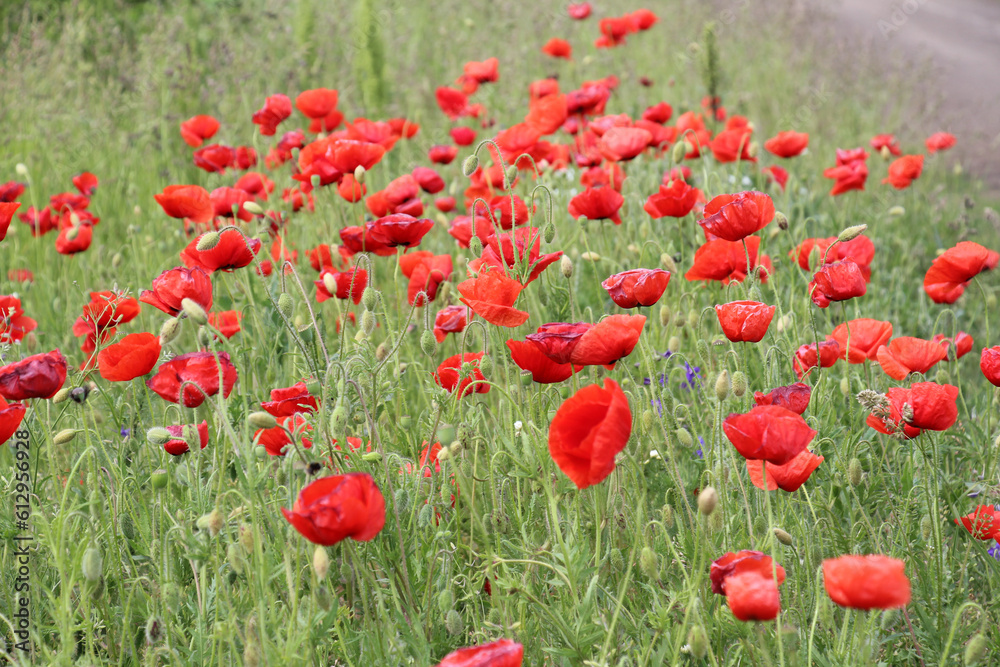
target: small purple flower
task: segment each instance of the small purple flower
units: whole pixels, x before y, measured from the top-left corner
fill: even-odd
[[[995,542],[993,546],[988,549],[988,554],[997,560],[1000,560],[1000,542]]]
[[[685,361],[684,364],[686,379],[687,380],[681,383],[681,388],[686,390],[697,388],[700,380],[702,379],[700,373],[700,367],[692,367],[689,363]]]
[[[696,450],[695,454],[697,458],[702,459],[704,458],[702,449],[706,445],[702,436],[698,436],[698,440],[701,446]]]
[[[131,433],[131,429],[123,427],[120,431],[120,434],[123,439],[127,439],[130,437]]]
[[[662,418],[662,402],[658,399],[651,399],[651,406],[656,408],[658,415]]]

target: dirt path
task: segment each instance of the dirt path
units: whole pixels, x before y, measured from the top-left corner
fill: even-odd
[[[940,86],[943,93],[940,116],[943,130],[952,131],[959,139],[956,153],[966,168],[1000,191],[1000,3],[995,0],[822,0],[823,7],[843,22],[845,27],[877,48],[884,44],[886,57],[894,59],[911,59],[914,63],[931,61],[939,79],[928,84]]]

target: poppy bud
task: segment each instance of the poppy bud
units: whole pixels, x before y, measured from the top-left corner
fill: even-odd
[[[840,232],[838,236],[838,242],[845,243],[853,240],[865,232],[867,228],[867,224],[862,224],[849,227]]]
[[[729,375],[727,370],[723,370],[719,375],[715,383],[715,393],[719,401],[724,401],[728,396],[730,389],[730,384]]]
[[[454,599],[450,589],[445,589],[440,592],[437,598],[438,609],[441,613],[446,614],[453,608]]]
[[[506,183],[507,189],[511,189],[517,177],[517,169],[516,165],[512,164],[507,167],[505,173]]]
[[[385,360],[389,354],[389,350],[384,342],[378,345],[376,349],[375,354],[377,361],[381,362]]]
[[[157,616],[151,616],[147,621],[145,628],[145,639],[148,645],[152,646],[158,644],[161,640],[163,636],[162,626],[162,622]]]
[[[758,156],[759,152],[759,144],[756,142],[751,142],[747,147],[746,154],[750,159],[754,159]]]
[[[663,328],[667,327],[670,321],[670,316],[671,314],[668,306],[662,305],[660,308],[659,315],[660,323]]]
[[[362,315],[361,320],[360,332],[366,337],[370,336],[376,325],[375,317],[371,312],[366,310]]]
[[[22,163],[17,163],[15,166],[15,170],[18,175],[22,177],[27,177],[29,173],[27,166]]]
[[[840,390],[843,395],[846,396],[850,393],[850,378],[846,376],[841,379],[840,384]]]
[[[737,397],[741,397],[746,393],[748,384],[746,375],[741,371],[737,371],[733,374],[732,383],[732,388],[733,394]]]
[[[362,296],[362,303],[366,310],[374,312],[378,305],[380,298],[379,292],[369,286],[364,289]]]
[[[158,469],[151,474],[151,483],[153,488],[159,490],[165,488],[168,482],[169,477],[166,471],[162,469]]]
[[[314,551],[312,562],[313,569],[318,579],[323,580],[326,576],[330,566],[330,560],[326,550],[322,545],[317,545]]]
[[[74,226],[68,230],[66,234],[66,239],[70,241],[74,240],[78,237],[79,233],[79,226]]]
[[[263,215],[264,211],[262,207],[255,202],[251,201],[247,201],[242,204],[244,210],[252,215]]]
[[[645,546],[641,551],[639,561],[640,571],[649,579],[654,581],[659,579],[659,569],[658,556],[649,546]]]
[[[246,566],[246,561],[239,545],[235,543],[231,543],[227,548],[227,561],[234,572],[238,575],[242,575]]]
[[[432,507],[428,504],[425,504],[420,511],[417,518],[417,525],[421,528],[425,528],[431,525],[434,519],[434,515]]]
[[[939,384],[950,384],[950,375],[947,371],[943,369],[939,369],[936,374],[935,378],[935,382]],[[953,348],[954,347],[950,347],[948,352],[952,352]]]
[[[84,553],[81,565],[81,570],[87,581],[93,582],[97,581],[101,578],[103,561],[100,550],[94,547],[89,547]]]
[[[587,251],[581,254],[580,256],[581,260],[595,262],[601,261],[602,257],[597,253]]]
[[[420,338],[420,348],[427,356],[433,356],[436,350],[437,343],[433,334],[429,329],[425,329]]]
[[[668,528],[673,528],[674,524],[674,513],[673,509],[671,505],[665,505],[661,508],[662,520],[663,524]]]
[[[59,390],[55,394],[52,399],[52,404],[58,404],[67,400],[70,396],[71,391],[70,388],[64,387]]]
[[[479,361],[479,368],[480,372],[485,378],[489,378],[492,374],[493,368],[493,361],[489,355],[484,355]]]
[[[926,541],[930,539],[932,531],[932,521],[930,515],[924,515],[921,520],[920,527],[922,539]]]
[[[777,540],[781,543],[786,546],[793,546],[793,540],[790,534],[780,528],[774,528],[773,533]]]
[[[204,252],[215,248],[219,243],[221,239],[220,233],[215,231],[211,231],[202,235],[198,240],[196,244],[196,249],[200,252]]]
[[[890,208],[888,212],[890,217],[899,217],[905,215],[905,208],[897,205]]]
[[[406,489],[400,488],[395,492],[394,499],[394,503],[398,514],[401,514],[406,511],[409,505],[409,495]]]
[[[264,460],[268,458],[267,449],[263,446],[258,445],[254,449],[254,453],[255,457],[259,460]]]
[[[782,333],[790,327],[792,323],[792,318],[791,314],[785,314],[778,320],[777,325],[776,324],[778,333]]]
[[[646,431],[650,431],[654,424],[654,416],[651,410],[647,410],[642,413],[642,417],[641,417],[643,429]]]
[[[248,424],[255,429],[268,429],[276,427],[278,424],[276,418],[268,412],[258,411],[250,414],[247,419]]]
[[[676,336],[672,336],[668,342],[668,349],[672,354],[677,353],[680,347],[680,339]]]
[[[259,667],[261,660],[260,648],[256,639],[252,640],[248,639],[245,644],[245,647],[243,653],[243,667]]]
[[[278,296],[277,303],[278,310],[285,319],[291,316],[294,306],[293,300],[289,294],[283,292]],[[331,277],[331,274],[324,274],[324,284],[326,284]],[[331,293],[335,293],[336,288],[335,283]]]
[[[171,440],[173,437],[168,430],[162,427],[153,427],[147,431],[146,438],[149,443],[156,446],[162,446]]]
[[[63,429],[53,436],[53,445],[61,445],[69,443],[74,439],[77,432],[75,429]]]
[[[683,447],[688,448],[693,447],[693,439],[690,433],[687,429],[679,428],[675,431],[675,435],[678,441]]]
[[[215,537],[221,530],[224,526],[224,518],[217,508],[215,508],[209,514],[205,515],[199,519],[196,525],[201,529],[207,529],[212,537]]]
[[[543,229],[543,238],[546,244],[551,243],[554,239],[556,232],[555,227],[551,220],[546,223]]]
[[[849,462],[848,471],[848,475],[849,481],[852,486],[857,486],[862,482],[863,470],[860,460],[856,458],[852,458]]]
[[[368,462],[372,462],[381,460],[382,456],[379,452],[370,452],[362,455],[362,460]]]
[[[354,177],[355,181],[359,184],[364,184],[365,181],[366,171],[365,167],[362,165],[358,165],[354,171]]]
[[[883,145],[880,151],[880,156],[885,160],[889,160],[892,154],[890,149],[887,145]]]
[[[789,226],[789,222],[787,217],[782,212],[778,211],[775,215],[774,219],[778,228],[782,230],[787,230]]]
[[[994,209],[990,207],[986,207],[983,209],[983,213],[985,220],[995,227],[1000,226],[1000,214]]]
[[[702,660],[707,654],[708,644],[705,631],[701,625],[694,625],[690,630],[688,634],[687,641],[690,648],[691,655],[698,660]]]
[[[988,647],[988,642],[986,637],[980,633],[976,633],[970,640],[966,647],[964,654],[964,663],[967,667],[971,667],[978,664],[985,657]]]
[[[179,335],[181,328],[181,322],[179,318],[170,318],[164,322],[160,329],[159,340],[161,347],[169,344]]]
[[[462,167],[463,173],[466,177],[470,177],[475,172],[479,165],[479,160],[477,155],[473,154],[464,159]]]
[[[460,614],[455,610],[453,609],[448,611],[445,618],[445,627],[448,633],[452,635],[457,635],[462,633],[464,629],[464,623]]]
[[[208,317],[203,307],[192,299],[185,297],[181,302],[182,311],[195,322],[199,324],[204,325],[208,323]]]
[[[706,516],[710,516],[714,511],[718,503],[718,494],[714,487],[706,486],[700,493],[697,500],[698,509],[700,513]]]
[[[560,269],[563,276],[568,279],[573,276],[573,269],[574,269],[572,261],[568,257],[564,255],[561,259],[560,264]]]
[[[672,159],[674,163],[679,163],[683,161],[687,152],[690,148],[689,144],[685,141],[679,142],[674,146],[672,154]]]
[[[686,314],[682,311],[678,310],[678,311],[673,318],[675,326],[679,328],[683,328],[686,323]]]
[[[660,257],[660,261],[662,266],[668,271],[675,274],[677,270],[676,263],[673,257],[667,253],[662,253]]]
[[[310,183],[313,189],[318,189],[321,184],[321,177],[317,174],[313,174],[310,179]]]

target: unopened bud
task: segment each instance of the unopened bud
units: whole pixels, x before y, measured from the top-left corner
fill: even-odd
[[[551,243],[554,239],[556,233],[556,229],[554,224],[550,221],[546,223],[543,229],[543,238],[546,244]]]
[[[26,165],[22,163],[17,163],[15,166],[15,170],[18,175],[22,177],[27,177],[29,173],[28,169]]]
[[[181,320],[175,317],[165,321],[161,327],[159,338],[161,346],[167,345],[177,338],[181,329]]]
[[[362,304],[366,310],[374,312],[378,306],[380,294],[372,287],[368,286],[364,290],[362,294]]]
[[[655,416],[651,410],[645,410],[642,414],[641,418],[643,429],[646,431],[650,431],[654,425]]]
[[[698,660],[702,660],[707,655],[708,643],[706,633],[703,627],[699,625],[692,626],[688,634],[687,641],[692,656]]]
[[[330,565],[330,560],[326,548],[321,545],[317,545],[314,551],[312,562],[313,569],[318,579],[323,580],[327,575]]]
[[[101,551],[94,547],[89,547],[84,553],[81,565],[81,570],[87,581],[96,582],[101,578],[103,569],[103,561]]]
[[[683,328],[686,323],[686,316],[683,311],[678,309],[673,318],[674,325],[679,328]]]
[[[148,645],[153,646],[159,644],[163,637],[163,631],[162,622],[157,616],[151,616],[147,621],[145,628],[145,639]]]
[[[964,664],[968,667],[972,667],[979,664],[986,655],[988,647],[988,639],[982,634],[977,632],[970,640],[966,647],[964,654]]]
[[[640,571],[649,579],[655,581],[659,579],[659,564],[658,557],[654,550],[648,546],[644,546],[640,553],[639,563]]]
[[[448,588],[440,592],[437,598],[437,605],[440,612],[446,614],[453,609],[454,601],[454,597],[452,593]]]
[[[371,311],[367,311],[362,312],[360,329],[366,337],[371,335],[375,328],[376,324],[376,320],[374,315]]]
[[[848,469],[848,477],[849,481],[852,486],[858,486],[862,482],[863,470],[860,460],[856,458],[852,458],[849,462]]]
[[[672,153],[672,159],[674,163],[679,163],[683,161],[687,152],[690,148],[686,141],[677,142],[674,147]]]
[[[173,437],[168,430],[162,427],[153,427],[148,430],[146,436],[148,442],[153,445],[158,446],[162,446],[171,440]]]
[[[365,182],[366,172],[366,168],[362,165],[357,165],[354,171],[354,177],[355,181],[359,184],[363,184]]]
[[[429,329],[425,329],[420,338],[420,348],[426,355],[431,356],[435,354],[437,346],[436,340],[433,334]]]
[[[842,394],[845,396],[849,395],[851,390],[850,381],[849,377],[846,376],[841,379],[839,387]]]
[[[933,527],[932,521],[930,515],[924,515],[921,520],[920,527],[922,539],[926,542],[930,539]]]
[[[939,369],[935,376],[935,382],[939,384],[950,384],[950,375],[947,370],[943,369]],[[953,350],[949,350],[949,352],[953,353]]]
[[[906,214],[905,208],[901,206],[897,205],[892,207],[888,210],[888,215],[891,217],[900,217]]]
[[[841,231],[838,237],[838,241],[842,243],[848,242],[856,238],[865,232],[867,228],[867,224],[862,224],[849,227]]]
[[[726,399],[730,390],[730,384],[729,375],[727,370],[723,370],[716,379],[715,388],[715,393],[719,401],[722,401]]]
[[[75,429],[64,429],[53,435],[53,445],[60,445],[67,444],[73,440],[77,432]]]
[[[572,260],[568,256],[564,255],[561,259],[560,264],[560,270],[563,276],[568,279],[572,277],[574,268]]]
[[[227,561],[234,572],[238,575],[242,575],[246,566],[246,562],[240,545],[236,543],[230,543],[227,549]]]
[[[601,261],[602,257],[597,253],[588,251],[581,254],[580,257],[583,260],[587,261],[596,262]]]
[[[181,301],[181,306],[184,313],[195,322],[199,324],[204,325],[208,323],[208,317],[203,307],[192,299],[186,297]]]
[[[434,522],[434,514],[433,509],[429,504],[425,504],[418,513],[417,522],[418,527],[423,528],[429,527]]]
[[[397,513],[401,514],[407,510],[409,506],[409,495],[406,489],[400,488],[396,490],[394,497],[394,503]]]
[[[789,222],[787,217],[780,211],[775,213],[774,219],[779,229],[783,230],[787,230],[789,226]]]
[[[220,511],[216,508],[209,513],[201,517],[197,520],[196,525],[200,530],[208,530],[210,535],[214,537],[219,533],[224,525],[224,519]]]
[[[319,188],[321,184],[321,177],[317,174],[313,174],[310,179],[310,183],[313,189]]]
[[[660,262],[663,267],[672,274],[675,274],[677,271],[676,263],[671,255],[667,253],[662,253],[660,257]]]
[[[668,349],[673,355],[679,351],[681,342],[678,336],[672,336],[668,342]]]
[[[448,633],[452,635],[458,635],[462,633],[464,629],[464,623],[460,614],[455,610],[453,609],[448,611],[445,618],[445,627]]]
[[[708,486],[703,489],[700,493],[697,500],[698,509],[700,513],[706,516],[710,516],[714,511],[718,503],[718,494],[714,487]]]
[[[63,387],[56,392],[52,399],[52,404],[58,404],[63,402],[70,398],[71,389],[67,387]]]
[[[489,378],[492,374],[493,369],[494,365],[492,358],[488,355],[484,355],[479,361],[479,369],[481,373],[485,378]]]
[[[253,215],[259,216],[264,214],[264,209],[260,205],[253,201],[248,201],[243,203],[243,209],[247,212]]]
[[[792,536],[781,528],[774,528],[773,533],[776,539],[782,544],[786,546],[793,546],[793,541]]]
[[[220,233],[216,231],[210,231],[200,236],[196,244],[197,251],[204,252],[215,248],[219,243],[221,239]]]
[[[278,426],[276,418],[268,412],[258,411],[250,414],[247,419],[248,424],[255,429],[270,429]]]
[[[680,444],[685,448],[689,448],[693,446],[693,439],[691,433],[686,429],[682,428],[678,428],[675,432],[675,436]]]
[[[733,394],[737,397],[743,397],[747,390],[748,386],[748,381],[746,375],[741,371],[737,371],[733,374],[732,381],[732,388]]]
[[[384,361],[388,357],[389,353],[389,349],[384,342],[378,345],[375,352],[376,360],[380,362]]]
[[[277,303],[278,310],[285,319],[290,317],[294,308],[294,303],[291,296],[287,292],[283,292],[278,296]],[[324,277],[324,283],[328,288],[327,279],[332,277],[327,273]],[[329,293],[334,294],[336,293],[336,284],[334,280],[334,289]]]
[[[884,145],[880,150],[880,156],[885,160],[889,160],[892,154],[889,147]]]
[[[479,165],[479,160],[476,154],[472,154],[465,159],[462,166],[463,174],[467,177],[471,177],[478,167]]]
[[[507,184],[508,189],[512,188],[517,177],[517,169],[516,165],[512,164],[507,167],[505,172],[505,176]]]
[[[782,333],[787,330],[792,324],[793,319],[791,314],[785,314],[780,317],[777,323],[777,329],[778,333]]]
[[[666,305],[661,305],[659,312],[659,317],[660,323],[662,327],[666,327],[669,325],[671,313],[669,307]]]

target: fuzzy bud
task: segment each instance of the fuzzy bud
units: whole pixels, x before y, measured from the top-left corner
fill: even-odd
[[[660,262],[663,267],[672,274],[676,274],[677,270],[676,264],[674,260],[670,255],[666,253],[662,253],[660,257]]]
[[[888,215],[891,217],[899,217],[904,216],[906,212],[904,207],[898,205],[891,207],[888,211]]]
[[[167,345],[177,338],[181,329],[181,320],[175,317],[165,321],[161,328],[159,335],[159,339],[161,346]]]
[[[774,528],[773,533],[776,539],[782,544],[786,546],[793,546],[793,540],[790,534],[780,528]]]
[[[729,375],[727,370],[723,370],[719,375],[715,383],[715,393],[717,398],[720,402],[725,400],[727,398],[730,391],[730,384]]]
[[[733,374],[732,381],[732,388],[733,394],[737,397],[743,397],[746,392],[748,387],[748,383],[746,375],[741,371],[737,371]]]
[[[793,318],[791,314],[785,314],[780,317],[777,323],[777,332],[782,333],[790,328],[793,322]]]
[[[182,311],[195,322],[199,324],[204,325],[208,323],[208,317],[203,307],[192,299],[185,297],[181,302]]]
[[[458,635],[462,633],[465,627],[461,615],[456,610],[452,609],[447,612],[445,619],[445,627],[448,633],[452,635]]]
[[[373,287],[367,286],[362,293],[362,304],[366,310],[374,312],[378,305],[380,298],[379,294]]]
[[[933,527],[932,521],[930,515],[924,515],[921,520],[920,525],[921,534],[922,538],[925,542],[929,540],[931,536]]]
[[[787,216],[780,211],[775,213],[774,219],[778,228],[783,231],[788,229],[789,223]]]
[[[423,528],[431,526],[434,520],[434,513],[433,509],[429,504],[425,504],[421,509],[418,515],[417,522],[418,527]]]
[[[572,260],[567,256],[563,255],[560,262],[560,269],[563,276],[568,279],[572,277],[574,268]]]
[[[661,509],[662,521],[664,525],[668,528],[673,528],[675,519],[674,518],[674,511],[672,505],[665,504]]]
[[[676,353],[679,351],[681,342],[678,336],[672,336],[668,342],[668,350],[672,353]]]
[[[588,251],[581,254],[580,258],[585,261],[597,262],[602,260],[602,257],[597,253]]]
[[[477,155],[473,154],[464,159],[462,167],[463,173],[466,177],[470,177],[475,172],[479,165],[479,160]]]
[[[367,310],[362,313],[360,330],[366,338],[374,331],[376,324],[375,316],[371,313],[373,312]]]
[[[242,549],[238,543],[230,543],[227,549],[227,561],[234,572],[238,575],[242,575],[245,569],[247,564],[243,554]]]
[[[556,232],[555,225],[550,221],[546,223],[543,229],[543,239],[546,244],[552,243],[554,239]]]
[[[278,296],[277,303],[277,307],[282,316],[286,319],[290,317],[294,308],[294,303],[290,295],[284,292],[283,292]],[[327,285],[327,279],[331,277],[329,273],[324,276],[324,283],[329,290],[329,285]],[[335,294],[336,290],[335,281],[334,283],[334,289],[330,292]]]
[[[59,390],[55,394],[52,399],[52,404],[58,404],[63,402],[69,398],[71,392],[70,388],[64,387]]]
[[[935,382],[939,384],[950,384],[950,374],[944,369],[939,369],[935,376]],[[954,346],[949,346],[949,354],[954,354]]]
[[[90,582],[96,582],[102,577],[103,561],[101,551],[94,547],[90,547],[84,552],[81,564],[81,570],[86,580]]]
[[[507,167],[505,171],[505,175],[506,183],[508,189],[513,188],[513,186],[517,177],[517,169],[516,165],[512,164]]]
[[[200,517],[196,522],[196,526],[201,530],[208,530],[211,537],[215,537],[221,530],[224,525],[224,520],[222,515],[217,508],[209,513]]]
[[[15,171],[19,176],[23,177],[27,177],[29,173],[28,169],[26,165],[22,163],[17,163],[15,166]]]
[[[665,328],[669,325],[671,313],[669,307],[666,305],[661,305],[659,312],[659,318],[661,326]]]
[[[268,412],[258,411],[250,414],[247,419],[248,424],[255,429],[268,429],[276,427],[278,424],[276,418]]]
[[[857,486],[862,482],[863,470],[860,460],[856,458],[852,458],[849,462],[848,469],[848,475],[849,481],[852,486]]]
[[[684,159],[689,147],[686,141],[682,141],[675,144],[672,153],[672,159],[674,163],[681,163]]]
[[[682,428],[678,428],[675,432],[675,436],[680,444],[685,448],[689,448],[693,446],[693,440],[692,436],[688,430]]]
[[[494,366],[494,363],[492,359],[489,355],[484,355],[479,361],[479,369],[481,373],[485,378],[489,378],[492,374]]]
[[[867,224],[862,224],[849,227],[840,232],[838,236],[838,242],[845,243],[851,241],[864,233],[867,228]]]
[[[153,427],[147,431],[146,438],[149,443],[156,446],[162,446],[169,442],[173,437],[168,430],[162,427]]]
[[[851,391],[850,381],[849,377],[846,376],[841,379],[839,387],[842,394],[845,396],[849,395]]]
[[[145,628],[145,639],[148,645],[153,646],[159,644],[163,637],[163,623],[157,616],[151,616],[147,621]]]
[[[73,440],[77,432],[75,429],[63,429],[54,435],[52,440],[54,445],[62,445],[67,444]]]
[[[704,628],[699,625],[692,626],[688,634],[687,641],[692,656],[698,660],[702,660],[707,655],[708,645],[708,640]]]
[[[698,509],[700,513],[706,516],[710,516],[714,511],[718,503],[718,494],[714,487],[708,486],[703,489],[700,493],[697,500]]]
[[[655,416],[651,410],[645,410],[642,414],[641,419],[643,430],[647,432],[651,430],[654,425]]]
[[[355,181],[359,184],[364,184],[366,175],[366,168],[362,165],[357,165],[354,171],[354,177]]]
[[[376,360],[380,362],[384,361],[388,357],[389,353],[389,349],[384,342],[378,345],[375,352]]]
[[[151,474],[151,484],[154,490],[161,490],[166,487],[169,480],[169,475],[164,469],[158,469]]]
[[[202,235],[197,241],[196,248],[199,252],[204,252],[215,248],[219,243],[221,239],[220,233],[216,231],[211,231]]]
[[[313,569],[318,579],[323,580],[327,575],[330,565],[330,560],[326,548],[321,545],[317,545],[314,551],[312,562]]]
[[[440,592],[437,598],[437,605],[439,610],[442,614],[446,614],[453,609],[454,602],[454,598],[452,593],[448,588]]]
[[[639,563],[640,571],[649,579],[655,581],[659,579],[659,567],[658,556],[649,546],[645,546],[641,551],[639,559]]]
[[[609,561],[612,571],[619,572],[624,569],[624,560],[622,551],[618,548],[613,548],[610,553]]]
[[[435,354],[437,346],[436,340],[432,332],[428,329],[423,331],[420,338],[420,348],[426,355],[431,356]]]
[[[964,663],[967,667],[971,667],[979,664],[986,655],[988,647],[988,639],[982,634],[977,632],[970,640],[966,647],[964,654]]]

